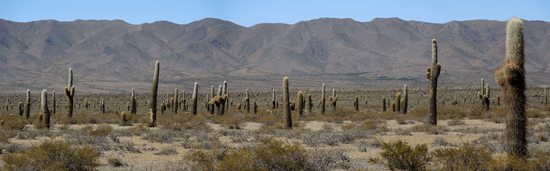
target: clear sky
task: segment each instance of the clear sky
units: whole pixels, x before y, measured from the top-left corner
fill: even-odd
[[[369,21],[377,17],[397,17],[407,20],[414,20],[438,23],[443,23],[455,20],[486,19],[503,21],[515,16],[529,20],[541,20],[550,21],[550,0],[415,0],[302,0],[147,0],[34,0],[1,0],[0,5],[0,18],[3,19],[21,22],[49,19],[64,21],[71,21],[77,19],[121,19],[134,24],[139,24],[163,20],[181,24],[187,23],[205,18],[218,18],[231,21],[244,26],[251,26],[258,23],[294,23],[304,20],[309,20],[323,17],[338,18],[351,18],[358,21]]]

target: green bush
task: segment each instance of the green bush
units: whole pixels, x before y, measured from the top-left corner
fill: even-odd
[[[430,159],[427,146],[426,144],[416,146],[413,150],[407,143],[402,141],[399,141],[394,143],[382,143],[382,151],[380,155],[385,159],[386,163],[390,170],[400,169],[401,170],[424,170]]]
[[[485,170],[492,158],[492,154],[487,147],[477,147],[474,145],[469,143],[465,143],[462,147],[458,148],[454,148],[438,149],[432,152],[433,158],[436,164],[439,164],[440,170],[456,171],[457,170],[473,170],[471,171]]]
[[[71,145],[63,141],[47,141],[37,147],[35,147],[21,153],[15,153],[5,154],[2,158],[3,167],[1,170],[94,170],[94,168],[98,166],[98,158],[100,153],[88,146],[80,147],[71,147]]]
[[[306,164],[307,156],[307,152],[301,145],[289,143],[282,141],[272,139],[264,142],[258,146],[255,150],[255,157],[257,161],[260,168],[264,168],[268,170],[304,170]]]

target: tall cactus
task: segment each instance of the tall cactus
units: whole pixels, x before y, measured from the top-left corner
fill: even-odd
[[[312,113],[313,104],[311,94],[308,94],[307,99],[307,112],[310,116]]]
[[[67,115],[70,119],[73,116],[74,102],[75,88],[73,84],[73,72],[72,68],[69,68],[68,83],[64,90],[68,100],[67,107]]]
[[[250,102],[249,93],[249,89],[246,89],[245,94],[246,92],[245,97],[245,108],[248,114],[250,111]]]
[[[338,99],[338,96],[336,96],[336,91],[333,87],[332,92],[332,96],[329,97],[330,104],[333,111],[336,111],[336,107]]]
[[[357,96],[355,96],[354,105],[354,109],[355,111],[359,111],[359,97]]]
[[[51,114],[55,114],[56,112],[56,94],[55,90],[52,90],[52,107]]]
[[[439,75],[441,70],[441,66],[438,62],[438,52],[436,39],[432,39],[432,60],[431,67],[428,67],[427,70],[426,75],[430,82],[430,101],[429,106],[430,115],[428,116],[427,123],[431,125],[437,125],[437,83]]]
[[[490,88],[488,84],[485,84],[484,88],[483,86],[480,93],[479,91],[478,94],[478,95],[481,101],[481,104],[484,111],[488,111],[490,106]],[[483,79],[482,82],[483,84]]]
[[[325,109],[325,102],[326,104],[325,97],[325,83],[322,84],[321,93],[321,104],[320,102],[321,108],[321,114],[324,114],[326,110]]]
[[[283,79],[283,84],[282,89],[283,93],[282,98],[283,98],[283,102],[284,120],[284,125],[286,129],[292,129],[292,121],[290,105],[289,88],[289,83],[288,78],[286,75]]]
[[[100,101],[100,105],[101,113],[104,114],[105,114],[105,104],[104,99],[101,99]]]
[[[137,102],[135,94],[135,90],[133,88],[131,91],[130,107],[130,113],[132,114],[136,114],[137,112]]]
[[[384,96],[382,99],[382,112],[385,112],[387,108],[386,103],[386,99]]]
[[[405,114],[408,112],[408,91],[406,83],[404,86],[403,92],[403,96],[401,104],[402,105],[401,110],[402,108],[402,113]]]
[[[150,112],[150,120],[148,126],[150,127],[154,127],[156,126],[157,114],[157,100],[158,88],[160,63],[159,61],[156,61],[155,66],[152,84],[150,102],[149,106]]]
[[[23,102],[20,101],[18,104],[19,116],[23,116],[24,112],[24,106]]]
[[[26,93],[25,108],[25,117],[27,120],[30,116],[31,104],[31,93],[30,89],[27,89]]]
[[[42,121],[45,127],[49,129],[50,127],[50,112],[48,108],[47,94],[47,90],[43,89],[41,93],[41,111]]]
[[[394,110],[400,112],[401,110],[401,105],[402,97],[400,92],[399,91],[396,95],[395,103],[396,109]]]
[[[197,114],[198,104],[198,83],[196,82],[195,81],[194,85],[192,97],[192,105],[191,112],[194,116],[195,115]]]
[[[276,108],[276,98],[275,89],[272,89],[272,102],[271,100],[272,104],[272,110],[274,111]]]
[[[175,88],[172,102],[172,107],[173,107],[172,109],[175,115],[176,113],[177,115],[179,104],[179,89],[177,88]]]
[[[301,91],[299,91],[297,95],[296,103],[297,111],[298,109],[298,114],[301,116],[303,116],[304,112],[305,111],[303,111],[305,107],[304,104],[305,104],[304,101],[304,93]]]
[[[502,87],[501,91],[506,115],[506,139],[505,148],[509,156],[520,157],[524,157],[528,154],[527,145],[526,133],[527,120],[525,112],[526,98],[525,92],[526,86],[525,79],[524,58],[523,22],[518,18],[513,18],[507,22],[506,37],[506,53],[505,64],[499,69],[495,73],[496,82]]]

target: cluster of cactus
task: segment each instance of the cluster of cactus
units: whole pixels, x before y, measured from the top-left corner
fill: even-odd
[[[225,81],[224,80],[223,85],[224,86],[220,85],[218,87],[217,95],[213,95],[214,96],[210,99],[208,103],[210,104],[210,113],[212,114],[216,113],[215,112],[217,108],[217,114],[219,115],[223,115],[225,112],[228,105],[226,105],[228,101],[227,81]],[[213,86],[211,90],[212,91],[212,95],[213,94]]]
[[[478,91],[478,96],[481,102],[481,105],[484,111],[488,111],[490,106],[490,89],[489,85],[484,83],[484,79],[482,78],[481,77],[481,82],[480,91]]]
[[[283,79],[282,88],[283,109],[284,115],[284,128],[288,129],[292,129],[292,120],[290,104],[289,85],[288,77],[286,75]]]
[[[505,148],[509,156],[518,157],[523,157],[527,156],[527,141],[526,137],[527,133],[526,128],[527,124],[527,120],[525,112],[526,102],[526,97],[525,93],[526,85],[525,80],[524,57],[523,22],[517,18],[513,18],[507,22],[506,37],[506,54],[504,66],[495,71],[495,77],[497,84],[502,87],[501,92],[502,97],[506,114],[506,131]]]
[[[429,109],[430,113],[427,119],[427,123],[431,125],[437,125],[437,84],[438,78],[440,74],[441,69],[441,65],[438,62],[438,54],[437,43],[436,39],[432,39],[432,61],[431,66],[427,68],[426,76],[430,82],[430,96]]]
[[[151,92],[151,95],[149,103],[149,113],[150,119],[148,125],[150,127],[154,127],[156,126],[157,114],[157,97],[158,89],[160,62],[158,61],[156,61],[155,66],[153,77]]]
[[[67,115],[70,119],[73,116],[74,102],[75,88],[73,84],[73,72],[72,68],[69,68],[68,83],[67,87],[64,88],[65,96],[66,94],[68,102],[67,105]]]

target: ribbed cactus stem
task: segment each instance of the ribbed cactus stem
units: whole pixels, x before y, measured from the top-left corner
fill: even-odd
[[[395,110],[399,112],[400,110],[401,112],[401,97],[402,99],[401,94],[399,91],[396,95],[395,104],[396,102],[396,108]]]
[[[312,98],[311,94],[308,94],[307,99],[307,112],[310,116],[312,114],[312,110],[313,106]]]
[[[132,114],[136,114],[137,112],[137,102],[136,98],[135,91],[133,88],[131,91],[130,107],[130,113]]]
[[[275,89],[272,89],[272,101],[271,99],[272,107],[273,112],[276,108],[276,98]]]
[[[407,86],[405,83],[403,91],[402,106],[402,113],[405,114],[408,112],[408,91]]]
[[[222,85],[218,85],[217,95],[220,96],[224,95],[222,93],[222,89],[223,91]]]
[[[18,104],[19,114],[19,116],[23,116],[24,114],[24,106],[23,102],[20,101]]]
[[[325,83],[322,84],[321,93],[321,113],[324,114],[326,110],[325,109],[325,102],[326,104],[325,95]]]
[[[245,108],[248,113],[250,112],[250,104],[249,93],[249,89],[246,89],[245,94]]]
[[[303,111],[305,107],[304,104],[305,104],[304,101],[304,93],[301,91],[299,91],[297,95],[296,104],[298,110],[298,114],[301,116],[303,116],[304,112],[305,111]]]
[[[495,72],[495,78],[497,83],[502,87],[501,92],[506,115],[506,131],[505,148],[509,156],[518,157],[526,157],[528,152],[527,147],[527,141],[526,137],[527,133],[526,128],[527,124],[527,120],[525,112],[526,98],[525,92],[526,86],[525,80],[524,57],[523,22],[517,18],[513,18],[507,22],[506,37],[506,56],[504,66]]]
[[[158,89],[160,62],[158,61],[156,61],[154,71],[152,84],[150,102],[149,106],[150,112],[149,110],[150,118],[148,126],[150,127],[154,127],[156,126],[157,114],[157,99]]]
[[[225,80],[223,81],[222,90],[222,95],[224,95],[228,94],[227,88],[228,89],[227,85],[227,81]]]
[[[52,107],[51,114],[55,114],[56,112],[56,94],[55,90],[52,90]]]
[[[30,89],[27,89],[26,93],[25,106],[25,118],[29,119],[28,118],[30,117],[31,103],[31,93]]]
[[[292,121],[290,105],[289,88],[289,81],[287,76],[286,75],[283,79],[283,84],[282,88],[283,94],[282,96],[283,100],[283,105],[284,117],[285,117],[284,121],[284,125],[286,129],[292,129]]]
[[[196,81],[194,84],[192,98],[192,105],[191,112],[194,116],[195,115],[197,114],[198,104],[198,97],[197,99],[198,95],[198,84]]]
[[[438,52],[437,43],[436,39],[432,39],[432,61],[431,66],[427,68],[427,70],[426,75],[430,82],[430,98],[429,109],[430,113],[427,119],[427,123],[431,125],[437,125],[437,83],[439,75],[441,70],[441,66],[438,62]]]
[[[75,88],[73,84],[73,72],[72,68],[69,68],[68,83],[64,90],[68,100],[67,107],[67,114],[69,118],[72,118],[73,114],[74,106],[74,98]]]
[[[172,102],[172,106],[174,114],[177,114],[179,105],[179,89],[177,88],[175,88]]]
[[[382,99],[382,112],[385,112],[387,108],[386,103],[386,99],[384,96]]]
[[[48,108],[48,105],[47,90],[43,89],[41,93],[41,104],[42,120],[44,125],[49,129],[50,127],[50,112]]]
[[[102,114],[105,114],[105,104],[104,99],[101,99],[100,102],[100,106]]]

